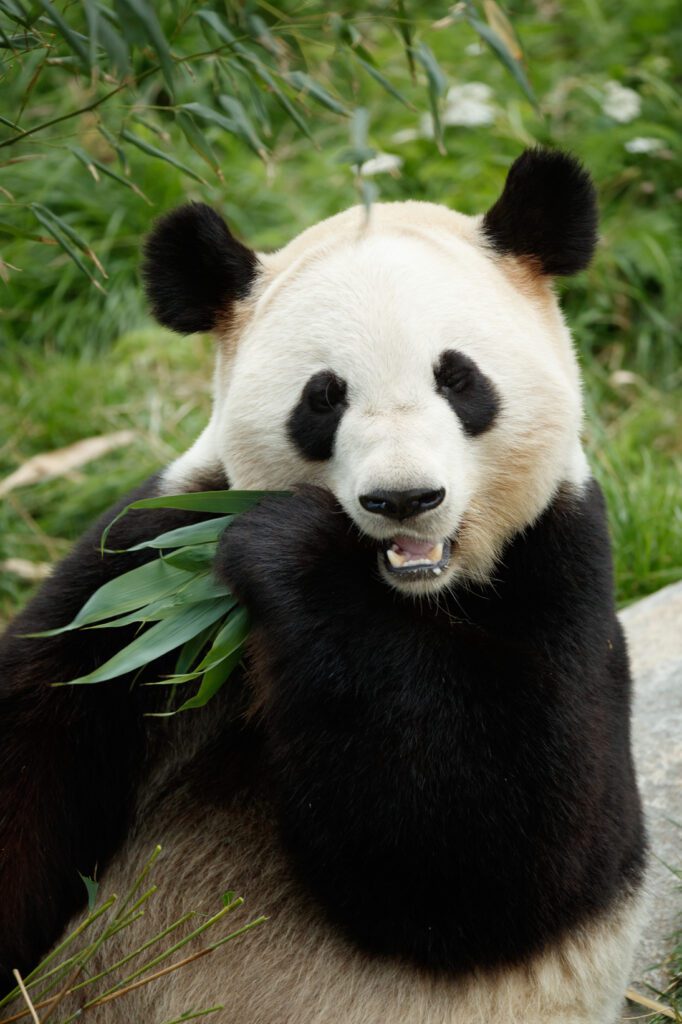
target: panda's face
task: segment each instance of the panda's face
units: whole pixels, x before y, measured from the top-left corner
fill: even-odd
[[[403,204],[376,209],[372,228],[363,230],[363,211],[348,211],[306,244],[264,260],[263,283],[235,349],[222,352],[211,437],[233,487],[241,489],[284,489],[306,481],[330,488],[362,533],[376,540],[379,567],[387,582],[405,593],[432,593],[458,579],[487,578],[506,540],[531,522],[549,502],[560,483],[586,474],[579,443],[581,412],[580,386],[569,338],[548,285],[520,289],[483,246],[476,221],[443,212],[444,223],[424,224],[417,205],[408,218]]]

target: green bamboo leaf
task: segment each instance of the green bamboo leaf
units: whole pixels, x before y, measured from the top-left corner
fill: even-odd
[[[42,8],[70,48],[79,58],[85,70],[89,72],[92,66],[89,59],[88,49],[85,44],[86,40],[82,35],[73,31],[63,16],[55,8],[49,0],[36,0],[37,5]]]
[[[218,158],[210,143],[205,137],[188,111],[184,109],[175,111],[175,119],[188,142],[198,154],[212,169],[222,182],[223,177]]]
[[[200,708],[206,705],[211,698],[215,695],[228,679],[243,657],[245,645],[241,644],[234,652],[209,671],[205,673],[199,688],[195,696],[185,701],[176,711],[180,712]]]
[[[130,54],[126,41],[116,30],[112,24],[113,12],[94,0],[84,0],[83,5],[88,27],[88,34],[89,58],[91,66],[95,66],[98,62],[99,52],[101,48],[108,58],[107,70],[115,72],[122,76],[126,76],[130,71]]]
[[[349,116],[349,110],[313,78],[305,72],[299,71],[288,72],[283,76],[293,87],[309,96],[321,105],[334,112],[343,116]]]
[[[470,25],[489,46],[504,66],[508,69],[531,103],[537,110],[538,104],[537,99],[521,65],[512,55],[502,39],[492,28],[473,15],[468,9],[465,16]]]
[[[375,66],[359,55],[355,54],[356,59],[369,75],[377,81],[384,89],[387,92],[410,110],[415,110],[414,106]]]
[[[158,57],[163,76],[172,95],[174,88],[174,67],[167,41],[159,22],[152,3],[147,0],[116,0],[116,6],[118,10],[127,12],[128,18],[136,19],[142,28],[146,40]]]
[[[35,20],[35,16],[32,17],[18,0],[3,0],[0,10],[4,13],[11,19],[27,29],[31,28],[32,25]]]
[[[283,49],[281,41],[272,34],[268,25],[260,16],[247,10],[246,19],[246,23],[249,33],[255,42],[277,59],[281,59]]]
[[[99,291],[104,292],[104,288],[94,277],[70,242],[61,229],[62,221],[54,215],[47,216],[48,211],[39,204],[31,203],[29,207],[36,218],[67,254],[79,269]]]
[[[78,872],[79,875],[86,889],[87,897],[88,910],[91,914],[95,908],[99,886],[98,882]]]
[[[212,645],[200,662],[192,671],[168,677],[167,682],[175,684],[190,681],[214,669],[235,651],[237,647],[242,645],[248,633],[249,622],[247,610],[242,607],[237,607],[228,618],[217,634]]]
[[[189,672],[204,648],[210,643],[216,632],[216,624],[213,624],[186,642],[180,650],[174,671],[175,675],[180,675]]]
[[[413,51],[414,57],[422,66],[426,72],[428,92],[434,128],[434,137],[440,151],[444,152],[442,124],[440,114],[440,100],[447,88],[447,80],[440,67],[433,53],[427,45],[422,42]]]
[[[3,234],[18,238],[27,239],[38,242],[45,242],[46,240],[44,236],[38,235],[24,230],[2,221],[0,224],[0,234]]]
[[[265,159],[267,155],[267,149],[254,129],[242,104],[238,98],[224,94],[219,95],[219,101],[224,110],[230,115],[236,126],[236,132],[253,150],[261,159]]]
[[[413,81],[416,76],[416,70],[413,53],[412,23],[408,17],[405,9],[404,0],[398,0],[398,22],[397,20],[398,31],[402,39],[409,70]]]
[[[78,685],[91,684],[116,678],[147,665],[158,658],[181,645],[224,615],[233,603],[233,598],[223,597],[191,605],[178,611],[177,615],[160,621],[147,630],[102,665],[86,675],[75,679],[53,684],[54,685]]]
[[[226,514],[235,514],[246,510],[252,507],[264,498],[271,496],[288,496],[289,492],[260,491],[217,490],[202,492],[193,492],[177,495],[167,495],[153,498],[141,499],[127,506],[131,509],[154,508],[171,508],[199,512],[204,512]]]
[[[63,627],[31,635],[42,636],[54,636],[96,622],[132,611],[175,592],[192,579],[192,574],[168,565],[160,559],[154,560],[118,576],[104,584],[91,596],[72,621]]]
[[[32,205],[55,224],[57,228],[67,236],[72,243],[88,256],[102,275],[107,278],[106,271],[90,246],[85,241],[67,222],[60,218],[49,209],[37,203]],[[89,158],[82,150],[75,153],[87,166],[89,162]],[[73,150],[77,150],[77,147],[73,147]]]
[[[192,170],[172,156],[158,149],[140,138],[125,128],[121,134],[124,139],[132,144],[148,155],[161,160],[175,167],[183,173],[202,184],[207,185],[206,181]]]
[[[218,691],[222,687],[239,663],[244,653],[245,643],[249,629],[248,617],[244,609],[240,609],[232,617],[228,625],[234,623],[233,630],[233,638],[234,646],[231,652],[212,668],[205,672],[199,688],[196,694],[184,702],[174,713],[203,707]]]
[[[162,620],[174,616],[180,606],[199,603],[214,598],[232,596],[227,585],[219,582],[212,572],[204,571],[194,576],[176,592],[164,598],[149,603],[127,615],[89,625],[83,628],[97,629],[119,628],[135,624]]]
[[[253,145],[251,139],[246,136],[243,127],[232,117],[228,117],[200,103],[190,103],[184,105],[183,109],[191,112],[203,119],[217,125],[229,133],[241,138],[249,144],[258,155],[262,157],[264,153],[264,149],[258,149],[258,145]]]
[[[167,531],[152,539],[136,545],[127,550],[134,551],[149,548],[155,548],[162,549],[180,547],[190,544],[201,544],[217,541],[224,530],[232,521],[234,517],[231,515],[227,515]]]
[[[120,165],[125,174],[129,174],[130,170],[126,154],[124,148],[120,145],[118,139],[102,124],[98,124],[98,131],[105,139],[117,154]]]
[[[18,52],[25,53],[44,46],[42,40],[37,36],[33,34],[24,32],[20,35],[7,36],[0,26],[0,47],[10,49],[14,52]]]
[[[253,57],[251,62],[255,72],[272,92],[276,100],[306,137],[315,142],[314,138],[306,122],[284,91],[280,87],[274,78],[266,68],[258,61]]]
[[[204,570],[212,563],[216,548],[216,543],[207,543],[182,547],[161,556],[166,563],[192,572],[199,572]]]
[[[149,205],[153,205],[152,201],[145,194],[136,184],[120,175],[108,166],[97,159],[92,159],[93,165],[103,174],[111,178],[120,184],[130,189],[144,201]]]
[[[224,23],[218,14],[213,11],[202,9],[197,12],[197,17],[210,26],[210,27],[222,41],[229,45],[238,53],[242,55],[248,53],[247,48],[237,40],[234,34]]]

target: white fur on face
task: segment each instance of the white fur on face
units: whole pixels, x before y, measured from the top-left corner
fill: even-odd
[[[540,302],[522,292],[476,241],[475,221],[467,221],[468,233],[453,231],[447,219],[457,216],[442,210],[443,225],[434,227],[439,208],[424,204],[395,204],[374,209],[372,226],[362,232],[360,211],[350,211],[331,220],[322,244],[292,243],[297,255],[288,264],[275,254],[252,316],[241,335],[229,374],[223,375],[209,432],[214,449],[235,489],[283,489],[305,481],[330,488],[363,533],[383,542],[399,534],[426,540],[454,539],[450,565],[441,575],[418,579],[386,575],[395,586],[417,592],[436,590],[457,578],[486,578],[505,541],[534,520],[547,505],[562,481],[580,482],[587,473],[579,442],[582,398],[570,338],[547,287]],[[288,436],[287,422],[309,377],[329,369],[346,382],[348,407],[338,428],[332,458],[318,463],[304,459]],[[435,388],[434,367],[448,348],[466,354],[494,384],[502,406],[491,428],[478,436],[467,436],[456,414]],[[438,508],[400,524],[364,510],[358,497],[379,490],[404,490],[445,488],[445,499]]]

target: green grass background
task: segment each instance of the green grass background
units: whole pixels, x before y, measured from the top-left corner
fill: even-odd
[[[682,310],[680,298],[682,120],[678,95],[682,41],[678,4],[672,0],[573,0],[569,3],[523,0],[508,10],[525,52],[526,71],[540,103],[537,110],[465,22],[433,28],[449,7],[431,2],[408,9],[420,36],[432,48],[450,85],[481,81],[493,88],[494,120],[491,125],[445,129],[445,154],[428,138],[396,143],[394,133],[416,128],[427,106],[423,75],[411,80],[398,34],[357,10],[353,19],[382,71],[416,107],[401,105],[368,76],[351,75],[320,45],[319,62],[337,92],[369,110],[369,144],[403,157],[400,175],[375,177],[381,199],[425,198],[475,213],[488,207],[500,192],[509,162],[528,144],[559,145],[579,155],[596,178],[602,214],[601,241],[591,269],[559,287],[581,356],[586,382],[586,440],[593,468],[607,495],[615,550],[618,601],[623,605],[682,576],[680,345]],[[60,249],[0,232],[0,254],[11,269],[0,285],[0,478],[34,455],[92,435],[132,427],[137,440],[68,477],[16,490],[0,502],[0,559],[20,557],[39,562],[56,560],[96,514],[131,486],[188,446],[204,424],[209,410],[211,347],[209,338],[178,339],[152,325],[144,308],[137,271],[140,242],[155,216],[182,200],[199,199],[220,207],[237,233],[255,247],[278,247],[307,225],[358,201],[357,183],[348,161],[348,121],[311,104],[310,116],[316,147],[266,103],[260,126],[270,151],[265,162],[218,128],[209,133],[223,168],[222,182],[167,122],[169,115],[148,96],[148,138],[206,179],[202,185],[166,163],[131,152],[131,178],[152,203],[105,177],[95,182],[83,164],[62,149],[73,144],[116,168],[116,155],[97,132],[98,113],[86,114],[0,154],[0,222],[11,213],[23,229],[32,221],[18,200],[44,203],[89,240],[110,275],[102,296]],[[23,113],[17,108],[36,70],[30,60],[8,72],[0,86],[2,114],[43,119],[82,104],[88,84],[56,72],[37,81]],[[602,110],[605,84],[612,79],[634,89],[642,99],[640,115],[621,125]],[[29,594],[31,585],[6,572],[0,581],[0,616],[7,617]],[[123,93],[105,114],[124,123],[139,111]],[[624,144],[635,137],[655,137],[661,144],[655,153],[630,154]],[[313,19],[306,39],[315,51],[315,24]],[[194,86],[188,78],[183,99],[191,101]]]

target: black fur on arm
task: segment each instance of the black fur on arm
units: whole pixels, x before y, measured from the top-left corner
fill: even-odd
[[[133,637],[124,630],[78,630],[50,638],[29,638],[22,635],[68,624],[86,600],[102,583],[156,556],[156,551],[101,556],[101,532],[118,510],[133,500],[157,493],[157,479],[153,477],[107,513],[86,533],[0,639],[0,991],[12,984],[11,969],[29,970],[55,939],[69,917],[84,901],[86,892],[77,872],[90,876],[102,867],[124,837],[146,747],[142,715],[155,688],[133,689],[129,676],[90,686],[54,688],[49,684],[78,677],[100,664]],[[110,531],[109,546],[123,549],[160,532],[202,518],[183,512],[152,510],[129,513]],[[156,671],[172,670],[159,661]]]
[[[502,195],[483,218],[484,236],[498,253],[529,259],[544,275],[571,275],[585,268],[591,260],[597,240],[598,214],[596,194],[590,175],[573,156],[560,152],[542,149],[531,149],[524,152],[510,167]]]
[[[459,590],[455,602],[441,594],[438,607],[398,596],[376,575],[376,551],[360,540],[331,495],[311,488],[291,498],[267,500],[235,521],[222,538],[216,567],[253,611],[259,670],[264,672],[262,713],[283,839],[299,876],[334,921],[362,946],[379,953],[405,956],[428,967],[456,971],[521,961],[573,926],[613,906],[640,877],[644,838],[629,749],[629,676],[622,636],[613,613],[611,568],[603,505],[596,486],[583,497],[558,499],[537,524],[511,544],[495,573],[495,586]]]

